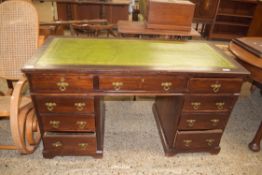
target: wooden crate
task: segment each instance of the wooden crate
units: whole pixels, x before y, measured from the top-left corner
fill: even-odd
[[[158,29],[177,30],[186,31],[190,31],[194,14],[195,4],[189,1],[167,0],[148,0],[148,6],[146,20],[146,26],[147,28]]]

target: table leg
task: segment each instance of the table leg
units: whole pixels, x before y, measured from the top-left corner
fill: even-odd
[[[249,144],[249,148],[253,151],[256,152],[260,151],[260,142],[262,138],[262,122],[261,122],[259,127],[254,138],[253,139]]]

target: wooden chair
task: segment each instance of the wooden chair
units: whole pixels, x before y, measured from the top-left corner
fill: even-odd
[[[25,95],[27,84],[27,79],[25,78],[20,70],[27,60],[29,60],[37,48],[39,39],[38,35],[39,31],[38,16],[35,9],[31,3],[24,1],[13,0],[11,1],[6,1],[0,4],[0,77],[6,80],[9,88],[8,92],[1,93],[0,100],[0,118],[10,117],[10,128],[14,145],[0,145],[0,149],[15,149],[24,154],[32,153],[36,148],[40,140],[40,134],[37,119],[34,114],[34,109],[30,97]]]

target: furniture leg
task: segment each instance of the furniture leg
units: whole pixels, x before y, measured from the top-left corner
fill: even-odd
[[[260,151],[260,142],[262,138],[262,122],[261,122],[259,127],[254,138],[253,139],[249,144],[249,148],[253,151],[256,152]]]

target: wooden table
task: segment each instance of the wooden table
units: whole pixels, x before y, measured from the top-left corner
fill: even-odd
[[[23,69],[30,83],[31,94],[40,126],[44,147],[43,154],[45,158],[51,158],[58,155],[87,155],[101,158],[103,154],[105,120],[103,98],[105,96],[156,96],[153,110],[165,154],[171,156],[181,152],[196,152],[203,151],[217,154],[220,150],[220,140],[231,112],[238,97],[243,79],[248,75],[247,71],[236,62],[224,55],[207,43],[203,42],[177,42],[142,40],[105,39],[58,38],[50,38],[27,65]]]
[[[190,38],[193,37],[200,37],[200,35],[196,30],[192,28],[190,32],[184,31],[167,30],[147,29],[144,22],[143,22],[122,21],[122,20],[117,23],[118,32],[121,36],[134,35],[138,35],[139,37],[148,36],[163,36],[167,38],[170,37]]]
[[[251,77],[253,81],[254,79],[254,84],[260,88],[261,95],[262,93],[262,59],[248,51],[246,48],[240,46],[235,43],[231,42],[229,46],[229,47],[233,54],[237,57],[239,62],[248,70],[251,72]],[[259,151],[260,149],[260,142],[262,138],[262,121],[261,123],[254,138],[249,145],[249,148],[253,151]]]

